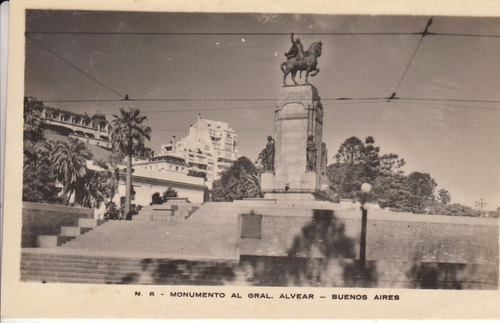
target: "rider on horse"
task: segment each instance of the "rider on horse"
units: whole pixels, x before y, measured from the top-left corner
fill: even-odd
[[[301,42],[298,38],[295,41],[293,32],[291,35],[291,40],[293,45],[288,52],[284,53],[288,61],[281,63],[280,68],[283,73],[283,83],[286,87],[286,77],[290,72],[292,80],[297,86],[298,84],[295,80],[296,73],[304,71],[306,72],[305,83],[308,83],[308,75],[314,76],[319,73],[319,68],[317,68],[317,58],[322,54],[322,41],[312,43],[306,52]]]
[[[296,60],[301,66],[302,62],[302,58],[304,57],[304,51],[303,46],[300,39],[298,37],[295,41],[294,39],[294,35],[292,31],[291,36],[292,47],[288,50],[290,51],[284,53],[287,59],[289,60],[295,58],[296,58]]]

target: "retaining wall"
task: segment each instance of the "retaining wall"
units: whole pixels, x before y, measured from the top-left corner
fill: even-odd
[[[367,269],[369,278],[374,287],[433,288],[463,288],[494,289],[498,288],[499,223],[498,219],[407,214],[376,210],[368,213],[366,249],[366,258],[371,267]],[[327,281],[329,276],[341,281],[336,283],[346,287],[352,285],[348,280],[353,281],[356,268],[351,261],[347,266],[329,265],[333,261],[359,259],[359,252],[361,225],[361,212],[357,210],[311,210],[310,216],[260,215],[262,223],[255,225],[255,219],[245,220],[250,215],[242,215],[242,235],[239,242],[239,251],[244,259],[259,259],[251,264],[261,263],[254,268],[268,267],[265,271],[272,272],[277,268],[284,268],[291,260],[289,256],[304,258],[304,264],[300,265],[303,277],[313,277],[315,270],[320,284],[332,285],[332,281]],[[320,258],[322,265],[314,265]]]
[[[62,226],[78,226],[78,218],[93,218],[93,210],[88,208],[70,207],[60,205],[29,202],[23,202],[22,217],[22,239],[21,243],[23,248],[30,248],[37,247],[37,235],[59,235]]]

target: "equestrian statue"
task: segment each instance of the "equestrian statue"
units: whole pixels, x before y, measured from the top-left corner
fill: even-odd
[[[283,79],[283,83],[286,87],[286,78],[289,73],[291,73],[291,78],[295,85],[299,84],[294,80],[298,70],[299,71],[306,71],[305,83],[309,85],[308,79],[309,75],[314,76],[318,74],[320,70],[317,67],[317,58],[322,54],[322,41],[312,43],[306,52],[304,51],[303,46],[299,38],[294,40],[294,34],[291,32],[291,38],[292,46],[289,51],[285,53],[287,60],[280,65],[280,68],[284,74]]]

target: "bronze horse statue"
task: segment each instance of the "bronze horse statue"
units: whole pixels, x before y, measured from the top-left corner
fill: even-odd
[[[291,73],[291,78],[295,85],[299,84],[295,81],[295,77],[298,71],[306,71],[305,83],[309,85],[308,79],[309,75],[314,76],[318,74],[320,70],[317,67],[317,58],[321,56],[322,50],[322,42],[320,41],[311,44],[308,50],[304,52],[304,56],[301,61],[295,57],[287,60],[280,65],[280,68],[284,74],[283,79],[283,83],[286,87],[286,78],[289,73]]]

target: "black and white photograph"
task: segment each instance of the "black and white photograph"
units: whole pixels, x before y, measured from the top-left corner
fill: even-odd
[[[9,104],[8,110],[23,111],[18,126],[22,131],[18,160],[22,165],[22,207],[17,214],[4,213],[5,219],[16,218],[20,225],[18,245],[8,244],[8,249],[18,249],[16,282],[24,286],[135,286],[134,298],[152,296],[178,299],[221,298],[284,301],[308,300],[332,305],[376,300],[396,304],[405,290],[453,290],[457,293],[499,291],[500,150],[500,17],[430,15],[397,15],[222,12],[133,11],[35,8],[24,10],[25,33],[18,39],[24,47],[23,98]],[[249,288],[250,292],[238,293],[238,288]]]

